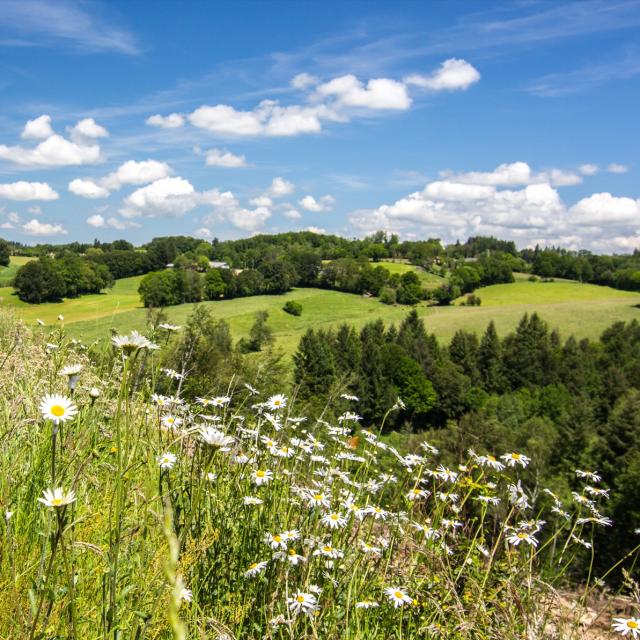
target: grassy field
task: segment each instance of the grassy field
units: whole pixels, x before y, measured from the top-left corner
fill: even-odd
[[[389,261],[381,261],[377,263],[372,263],[372,266],[381,266],[389,270],[390,274],[402,274],[408,271],[414,271],[420,279],[422,285],[428,289],[436,288],[445,282],[445,278],[439,276],[429,272],[420,267],[403,262]]]
[[[11,256],[10,261],[10,265],[6,267],[4,266],[0,266],[0,287],[4,287],[8,286],[15,276],[19,268],[34,258],[22,256]]]
[[[482,332],[492,319],[501,335],[513,329],[524,313],[537,311],[551,326],[560,328],[562,336],[575,335],[579,337],[597,338],[603,330],[617,320],[629,321],[640,316],[640,295],[608,288],[569,282],[531,283],[524,282],[486,287],[479,292],[483,302],[482,307],[428,307],[424,304],[417,307],[428,328],[444,341],[448,341],[458,329]],[[266,309],[270,315],[269,324],[274,331],[278,345],[288,353],[294,352],[301,335],[309,328],[334,327],[345,321],[361,328],[368,321],[381,318],[387,322],[400,322],[409,311],[408,307],[383,305],[376,299],[338,292],[313,289],[298,289],[282,296],[264,296],[204,303],[211,308],[215,316],[227,320],[236,339],[247,335],[256,311]],[[107,335],[112,327],[123,333],[133,328],[143,329],[145,320],[145,309],[134,310],[79,322],[69,326],[71,334],[86,341],[92,341]],[[189,304],[166,309],[171,322],[183,325],[195,305]],[[304,306],[301,317],[294,317],[281,310],[286,300],[296,300]]]
[[[66,322],[73,322],[84,321],[97,318],[109,318],[114,315],[135,309],[141,305],[137,291],[142,275],[130,278],[117,280],[113,288],[106,293],[82,296],[74,299],[67,299],[59,303],[48,303],[37,305],[28,304],[19,300],[11,287],[0,287],[0,306],[6,306],[15,307],[21,317],[27,321],[34,321],[39,318],[48,323],[55,321],[59,314],[64,315]]]
[[[604,329],[617,320],[627,321],[640,317],[640,294],[569,281],[529,282],[525,278],[512,284],[496,285],[478,290],[483,305],[479,307],[460,307],[461,299],[451,307],[429,307],[423,304],[416,308],[430,330],[441,340],[448,341],[458,329],[482,332],[491,320],[495,322],[498,332],[503,335],[514,328],[524,313],[537,311],[552,327],[559,328],[563,336],[597,338]],[[383,305],[377,299],[333,291],[300,288],[281,296],[262,296],[202,303],[213,311],[215,317],[227,320],[236,339],[247,335],[257,310],[266,310],[270,313],[269,323],[276,337],[276,344],[288,354],[293,353],[302,334],[309,328],[329,328],[347,322],[359,328],[369,321],[380,318],[389,323],[401,321],[409,311],[408,307]],[[135,329],[144,330],[147,311],[141,307],[137,291],[141,276],[119,280],[108,293],[40,305],[30,305],[20,302],[9,287],[0,288],[0,306],[13,306],[27,322],[41,319],[48,323],[55,322],[58,315],[63,314],[70,334],[88,343],[107,337],[112,328],[122,333]],[[176,324],[184,324],[196,305],[186,304],[166,309],[169,320]],[[281,310],[286,300],[296,300],[304,306],[301,317],[294,317]],[[410,265],[390,263],[396,269],[411,269]]]

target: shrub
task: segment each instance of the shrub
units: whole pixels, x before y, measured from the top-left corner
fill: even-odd
[[[469,294],[466,298],[465,302],[463,304],[466,306],[480,306],[481,304],[481,298],[475,294]]]
[[[380,300],[383,304],[392,305],[396,303],[397,299],[396,289],[387,286],[382,289],[379,296]]]
[[[294,316],[300,316],[302,313],[302,305],[295,301],[291,300],[287,301],[283,307],[283,311]]]

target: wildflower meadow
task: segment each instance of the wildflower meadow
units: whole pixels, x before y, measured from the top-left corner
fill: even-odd
[[[459,464],[442,462],[437,448],[425,440],[401,451],[382,434],[384,424],[362,428],[356,395],[344,394],[331,400],[341,411],[302,416],[296,408],[295,389],[263,394],[258,381],[235,377],[205,397],[185,398],[181,392],[189,372],[160,367],[159,354],[179,327],[165,324],[148,334],[115,335],[99,359],[65,333],[63,325],[28,327],[8,314],[0,317],[0,461],[0,506],[4,515],[0,530],[0,637],[38,639],[246,639],[583,638],[581,612],[612,576],[634,568],[638,546],[599,576],[590,569],[572,584],[575,560],[594,566],[593,531],[616,526],[600,511],[609,494],[596,470],[575,470],[582,489],[567,499],[529,481],[536,475],[526,451],[468,450]],[[606,624],[611,637],[640,638],[640,625],[631,597],[629,611]],[[569,608],[558,606],[558,592],[572,583]],[[388,415],[403,405],[400,397]],[[635,590],[629,579],[621,588]]]

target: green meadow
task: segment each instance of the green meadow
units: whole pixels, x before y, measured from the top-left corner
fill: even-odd
[[[372,263],[372,267],[380,266],[384,267],[392,274],[402,274],[409,271],[414,271],[418,276],[423,287],[430,289],[436,288],[445,282],[445,278],[429,272],[422,268],[402,261],[381,261],[376,263]]]
[[[33,258],[22,256],[11,256],[9,266],[0,266],[0,288],[8,287],[16,274],[19,268],[20,267],[30,261]]]
[[[640,316],[640,294],[564,280],[549,282],[529,282],[525,274],[514,283],[490,286],[476,291],[482,301],[481,307],[461,306],[462,298],[450,307],[432,307],[422,304],[416,308],[430,330],[442,341],[448,341],[458,329],[482,332],[491,320],[495,322],[498,332],[503,335],[513,329],[524,313],[538,312],[553,328],[560,327],[564,336],[596,338],[615,321],[629,321]],[[236,339],[247,336],[257,310],[269,311],[269,324],[275,333],[276,345],[289,354],[293,353],[302,334],[309,328],[332,328],[345,321],[357,327],[379,318],[388,323],[401,321],[409,311],[409,307],[384,305],[374,298],[320,289],[300,288],[283,295],[242,298],[200,303],[212,310],[215,317],[227,320]],[[142,307],[137,290],[142,276],[117,280],[113,288],[102,294],[84,296],[55,303],[32,305],[21,302],[8,284],[19,266],[30,258],[13,257],[11,265],[0,270],[0,307],[13,307],[26,322],[35,322],[38,318],[48,324],[56,322],[59,315],[63,315],[65,325],[71,335],[88,343],[105,338],[112,329],[124,334],[132,329],[145,330],[146,310]],[[437,286],[444,279],[406,263],[386,261],[377,263],[395,273],[415,270],[425,286]],[[196,304],[185,304],[165,309],[170,323],[184,324]],[[301,317],[290,316],[281,309],[287,300],[296,300],[303,305]]]

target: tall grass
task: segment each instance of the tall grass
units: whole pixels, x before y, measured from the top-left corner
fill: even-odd
[[[567,505],[551,494],[535,500],[527,491],[528,459],[506,451],[503,460],[473,452],[460,468],[448,469],[438,463],[438,453],[425,442],[416,452],[401,454],[373,431],[360,429],[354,400],[336,397],[334,405],[345,409],[335,424],[296,414],[295,404],[285,397],[265,398],[238,381],[190,404],[179,397],[182,373],[157,369],[158,352],[139,340],[138,346],[112,347],[112,356],[92,365],[81,344],[67,339],[62,327],[30,330],[9,315],[0,315],[0,504],[5,514],[0,530],[0,638],[128,639],[133,638],[340,638],[357,639],[578,637],[584,630],[559,614],[554,589],[565,583],[576,558],[591,557],[590,534],[595,526],[609,526],[598,514],[598,503],[606,498],[593,475],[584,479],[586,489]],[[79,411],[58,425],[43,416],[39,404],[50,393],[65,394]],[[65,506],[48,506],[39,501],[45,490],[59,488],[76,494]],[[576,597],[574,609],[579,610],[603,576],[591,576]],[[73,391],[61,369],[67,364],[82,364],[79,382]],[[158,377],[174,386],[170,397],[154,394]]]

